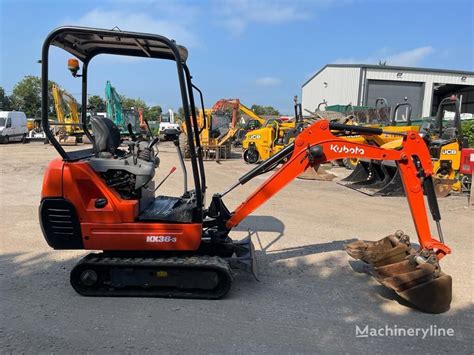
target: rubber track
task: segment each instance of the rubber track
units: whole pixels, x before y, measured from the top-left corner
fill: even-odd
[[[118,297],[159,297],[176,298],[199,299],[219,299],[226,295],[230,288],[233,279],[231,269],[229,263],[220,257],[210,256],[173,257],[167,258],[115,257],[104,254],[93,254],[88,255],[79,261],[71,271],[70,280],[71,284],[76,291],[83,296]],[[112,286],[107,280],[100,276],[97,287],[87,287],[82,285],[80,281],[80,277],[82,270],[91,269],[98,271],[101,275],[110,274],[110,270],[114,268],[127,268],[131,269],[150,268],[159,268],[192,269],[206,271],[214,271],[218,273],[220,281],[218,285],[213,290],[193,289],[188,289],[184,290],[177,288],[160,289],[159,287],[119,288]]]

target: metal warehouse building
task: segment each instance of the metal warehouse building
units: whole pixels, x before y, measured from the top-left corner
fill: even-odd
[[[302,85],[302,108],[314,111],[322,101],[330,105],[346,105],[350,103],[354,106],[367,106],[374,107],[376,99],[382,97],[387,99],[389,106],[393,107],[397,103],[404,102],[405,98],[412,104],[413,108],[412,118],[434,116],[440,100],[455,93],[462,102],[461,113],[474,113],[474,72],[463,71],[377,65],[349,64],[331,64],[324,67]]]

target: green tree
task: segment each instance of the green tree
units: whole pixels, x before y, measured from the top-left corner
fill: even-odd
[[[39,77],[29,75],[31,76],[26,76],[19,82],[14,86],[13,92],[11,96],[12,104],[12,108],[15,110],[26,112],[25,113],[27,117],[39,117],[41,113],[41,81]]]
[[[265,110],[264,107],[256,104],[254,104],[251,107],[251,109],[255,114],[259,115],[263,115],[265,114]]]
[[[88,98],[88,105],[92,107],[98,112],[102,112],[106,111],[106,106],[104,100],[98,95],[93,95]]]
[[[39,77],[28,75],[16,84],[10,97],[12,110],[23,111],[27,117],[41,117],[41,81]],[[52,80],[48,82],[49,101],[48,116],[54,115],[54,103],[52,95],[52,85],[55,84]]]
[[[10,111],[11,109],[11,101],[9,97],[5,94],[5,91],[3,87],[0,87],[0,110],[6,111]]]
[[[280,115],[279,111],[273,107],[271,106],[263,106],[255,104],[251,106],[252,111],[258,115],[272,115],[276,116]]]
[[[462,130],[464,137],[466,137],[467,138],[469,147],[474,147],[474,121],[465,121],[463,122],[462,123]]]
[[[157,105],[153,106],[148,109],[148,119],[151,121],[157,121],[161,114],[162,114],[162,110],[161,106]]]
[[[278,110],[271,106],[266,106],[265,108],[264,106],[265,115],[269,115],[278,116],[280,115],[280,112]]]

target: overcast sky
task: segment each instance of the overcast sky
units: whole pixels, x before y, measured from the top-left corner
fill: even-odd
[[[385,1],[334,0],[290,1],[239,0],[205,1],[118,0],[112,1],[42,1],[0,0],[0,84],[10,94],[16,82],[26,75],[40,75],[40,67],[37,61],[40,57],[42,41],[53,28],[67,24],[90,26],[110,29],[117,25],[120,29],[156,33],[170,37],[188,48],[190,53],[188,62],[196,84],[204,90],[206,106],[210,106],[220,98],[240,98],[243,103],[249,106],[255,103],[274,106],[284,113],[291,113],[293,95],[301,95],[301,85],[314,73],[327,63],[355,63],[376,64],[380,60],[387,61],[389,65],[416,66],[474,71],[473,0],[439,1],[435,0]],[[90,93],[104,96],[105,80],[110,80],[120,94],[141,98],[151,105],[158,104],[165,108],[179,108],[175,68],[169,63],[143,59],[130,59],[110,56],[95,59],[90,66]],[[51,52],[51,78],[76,96],[80,92],[80,82],[69,75],[66,68],[67,55],[57,50]]]

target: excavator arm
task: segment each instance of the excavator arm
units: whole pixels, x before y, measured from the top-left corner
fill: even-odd
[[[441,241],[432,237],[426,212],[426,208],[424,200],[424,190],[427,195],[430,208],[434,219],[438,225],[441,218],[432,186],[432,165],[428,149],[420,136],[415,132],[409,132],[402,135],[403,141],[400,150],[389,150],[378,147],[354,143],[333,135],[332,131],[348,129],[354,130],[354,126],[348,127],[322,120],[316,122],[299,134],[294,143],[288,146],[278,154],[243,176],[234,187],[245,183],[254,177],[269,170],[277,164],[279,159],[288,159],[281,167],[239,206],[227,221],[226,226],[230,229],[236,226],[245,218],[307,169],[328,161],[346,158],[363,158],[395,161],[399,167],[408,202],[421,248],[435,251],[438,259],[450,253],[450,248]],[[359,127],[360,133],[371,134],[381,134],[383,129]],[[442,233],[438,236],[442,240]]]
[[[286,160],[282,166],[259,187],[232,214],[224,209],[225,229],[230,230],[294,179],[310,167],[316,168],[322,163],[336,159],[351,158],[364,158],[395,162],[398,166],[417,234],[420,247],[416,250],[411,246],[409,237],[400,231],[376,241],[365,241],[359,240],[345,245],[346,252],[352,257],[368,264],[372,267],[371,274],[383,285],[393,290],[400,296],[424,312],[433,313],[442,313],[449,309],[452,297],[452,278],[441,271],[438,261],[451,252],[450,248],[444,243],[440,223],[441,218],[433,185],[432,172],[432,164],[428,149],[422,138],[414,130],[399,134],[403,139],[400,149],[392,150],[347,141],[342,137],[337,137],[333,133],[348,131],[357,131],[361,134],[384,134],[381,128],[350,126],[321,120],[314,123],[298,135],[295,141],[248,173],[240,178],[238,182],[223,194],[261,174],[272,170],[280,163]],[[438,228],[438,239],[431,235],[424,198],[426,194],[431,214]]]

